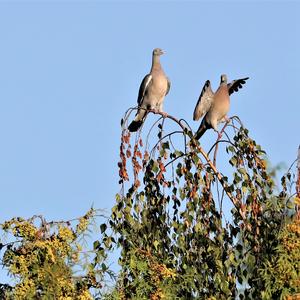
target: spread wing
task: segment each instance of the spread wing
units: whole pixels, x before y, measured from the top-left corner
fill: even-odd
[[[245,81],[249,79],[249,77],[245,77],[247,78],[238,79],[233,81],[227,85],[229,94],[230,95],[235,92],[236,92],[240,89],[242,88],[243,84],[244,84],[247,82]]]
[[[149,74],[145,76],[142,81],[139,89],[137,102],[139,106],[141,106],[143,99],[148,87],[152,80],[152,76],[153,75]]]
[[[210,108],[212,104],[213,100],[214,94],[211,89],[210,81],[208,80],[207,80],[204,85],[202,91],[200,95],[194,111],[193,120],[195,121],[200,119]]]
[[[169,93],[171,85],[171,83],[168,77],[167,78],[167,88],[165,96],[166,95]]]

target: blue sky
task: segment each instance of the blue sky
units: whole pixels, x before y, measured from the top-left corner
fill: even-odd
[[[0,193],[1,205],[0,222],[15,216],[29,217],[35,214],[43,214],[49,219],[67,219],[83,215],[92,204],[98,208],[110,208],[114,203],[114,196],[118,191],[118,174],[117,165],[121,118],[128,107],[135,105],[139,84],[150,68],[152,48],[161,47],[167,52],[161,59],[164,68],[172,83],[171,90],[165,101],[165,111],[180,118],[185,118],[195,130],[199,124],[192,121],[193,110],[205,80],[210,79],[214,88],[218,86],[220,74],[226,73],[230,80],[246,76],[251,77],[244,89],[232,96],[230,115],[238,115],[252,135],[266,150],[273,165],[284,161],[288,165],[295,159],[300,138],[299,130],[300,100],[298,93],[300,82],[300,38],[300,2],[276,1],[243,2],[215,1],[108,2],[100,1],[0,1],[0,167]],[[203,138],[203,144],[207,149],[216,136],[211,130]]]

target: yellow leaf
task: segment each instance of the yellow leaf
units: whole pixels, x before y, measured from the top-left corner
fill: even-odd
[[[299,197],[295,197],[294,200],[295,204],[300,206],[300,198]]]

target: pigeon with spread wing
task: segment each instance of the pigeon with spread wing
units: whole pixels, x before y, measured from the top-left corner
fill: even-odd
[[[138,110],[134,120],[131,123],[128,128],[130,132],[135,132],[140,128],[144,121],[148,109],[152,109],[163,113],[163,104],[164,98],[168,93],[170,89],[170,82],[168,78],[165,74],[161,66],[160,61],[160,56],[164,53],[162,49],[157,48],[153,50],[152,57],[152,66],[149,74],[146,75],[142,81],[139,90],[137,102],[138,102]]]
[[[204,134],[207,129],[213,129],[218,132],[218,124],[224,121],[228,120],[227,116],[230,106],[230,95],[233,93],[238,91],[249,78],[249,77],[244,78],[235,80],[230,83],[227,83],[227,75],[221,75],[221,81],[219,87],[215,93],[212,91],[210,82],[208,79],[205,83],[197,103],[194,111],[193,120],[197,121],[203,116],[204,116],[200,125],[195,135],[195,138],[198,139]]]

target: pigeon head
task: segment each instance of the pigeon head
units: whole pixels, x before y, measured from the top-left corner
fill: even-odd
[[[220,83],[223,84],[221,83],[227,84],[227,76],[224,74],[221,75]]]
[[[159,48],[155,48],[153,51],[153,55],[158,56],[159,56],[164,54],[164,51],[163,50]]]

